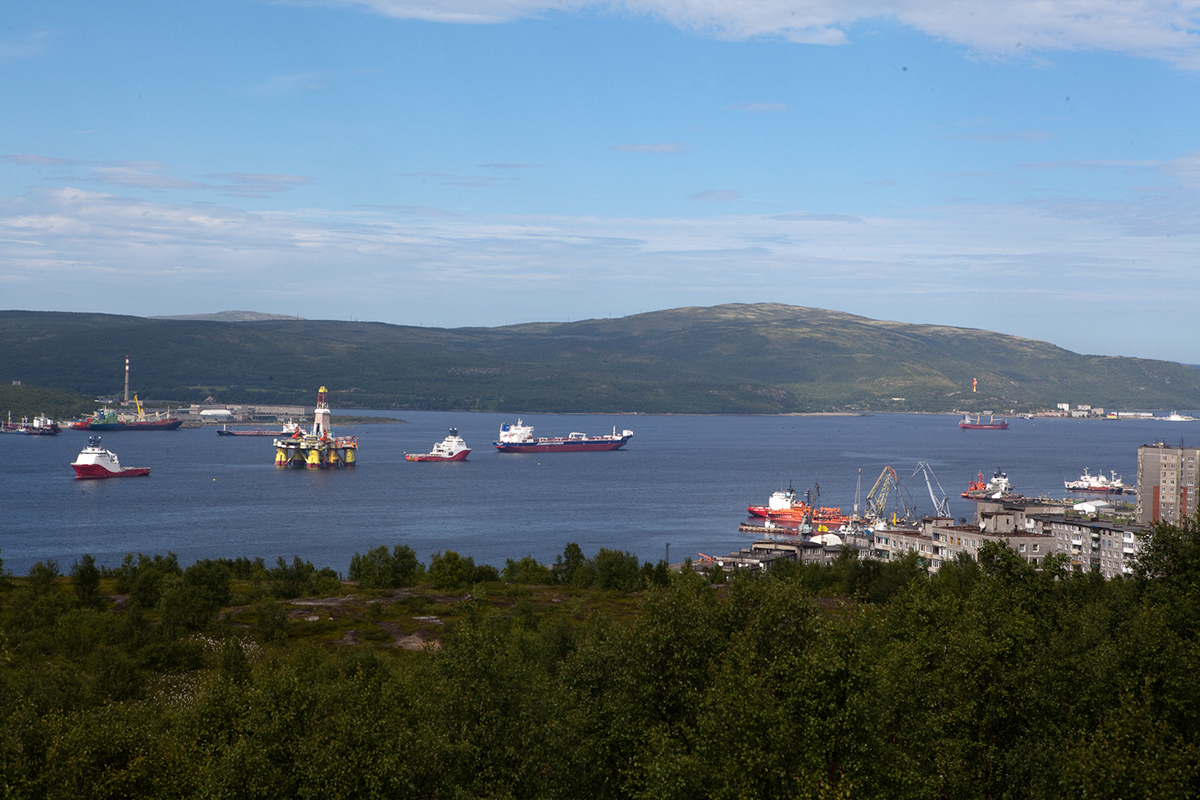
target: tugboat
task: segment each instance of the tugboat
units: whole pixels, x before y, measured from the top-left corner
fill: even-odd
[[[149,476],[151,468],[122,468],[116,455],[101,445],[101,436],[91,436],[87,447],[85,447],[71,465],[74,469],[78,479],[93,479],[123,477]]]
[[[524,425],[519,418],[516,424],[504,424],[494,445],[500,452],[513,453],[538,453],[561,452],[605,451],[616,450],[624,446],[633,436],[632,430],[626,429],[618,434],[614,425],[612,434],[592,436],[577,432],[570,433],[568,437],[550,437],[534,438],[533,427]]]
[[[465,461],[471,450],[459,434],[457,428],[450,428],[448,436],[443,440],[435,444],[430,452],[425,454],[405,454],[406,461],[414,462],[436,462]]]

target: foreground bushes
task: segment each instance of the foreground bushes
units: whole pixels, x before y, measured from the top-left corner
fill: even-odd
[[[3,592],[4,647],[0,665],[0,784],[10,796],[513,798],[958,797],[1190,797],[1200,792],[1200,696],[1192,688],[1200,659],[1200,618],[1180,615],[1200,592],[1200,562],[1185,548],[1149,548],[1147,566],[1136,579],[1108,581],[1053,565],[1039,573],[1006,548],[988,547],[980,561],[950,564],[932,578],[907,563],[792,570],[756,580],[741,576],[722,588],[691,572],[669,574],[662,586],[650,583],[631,610],[623,600],[609,612],[573,613],[566,603],[488,605],[479,591],[457,605],[457,622],[440,648],[408,653],[366,646],[332,647],[288,640],[263,648],[244,630],[216,623],[206,638],[150,622],[138,607],[119,614],[84,607],[61,583],[29,582]],[[535,563],[509,562],[505,577],[536,575]],[[1188,525],[1184,540],[1200,545],[1200,525]],[[146,653],[183,649],[155,662]]]

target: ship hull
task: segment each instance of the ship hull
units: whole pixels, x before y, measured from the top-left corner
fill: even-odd
[[[111,471],[98,464],[72,464],[78,479],[100,479],[124,477],[132,477],[149,476],[151,468],[123,468],[117,472]]]
[[[73,423],[71,427],[77,430],[84,430],[96,432],[129,431],[145,431],[174,430],[182,426],[183,420],[176,418],[171,418],[163,420],[156,420],[137,422],[95,423],[88,420]]]
[[[263,437],[278,437],[282,434],[278,431],[256,430],[240,430],[236,431],[230,430],[218,430],[217,433],[220,436],[240,436]]]
[[[576,440],[541,440],[531,443],[515,443],[493,442],[498,451],[508,453],[551,453],[609,451],[620,449],[627,443],[630,437],[620,437],[616,439],[607,439],[602,441]]]
[[[61,432],[62,429],[57,426],[51,427],[39,427],[4,423],[0,423],[0,433],[24,435],[40,435],[44,436],[55,435]]]
[[[965,430],[1008,430],[1008,422],[985,424],[959,422],[959,428]]]
[[[458,462],[465,461],[471,449],[466,449],[451,456],[447,456],[428,454],[406,454],[406,460],[412,462]]]

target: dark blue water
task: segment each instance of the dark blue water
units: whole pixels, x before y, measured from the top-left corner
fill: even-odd
[[[851,509],[860,468],[864,498],[885,465],[896,467],[912,504],[923,514],[933,510],[922,476],[910,477],[921,460],[931,464],[958,517],[971,517],[973,506],[958,496],[972,478],[1003,468],[1023,495],[1064,497],[1063,480],[1113,470],[1133,484],[1138,444],[1200,437],[1200,424],[1143,421],[1013,420],[1008,431],[960,431],[955,416],[879,415],[868,417],[524,416],[539,436],[633,428],[634,440],[622,451],[567,454],[499,454],[490,446],[502,423],[515,421],[515,415],[405,411],[406,424],[339,426],[335,409],[334,431],[359,436],[358,466],[351,470],[277,470],[270,438],[218,437],[213,428],[159,432],[120,432],[104,435],[104,444],[118,454],[123,465],[152,467],[150,478],[78,482],[69,464],[86,442],[86,433],[67,431],[55,437],[0,436],[0,472],[6,496],[0,519],[0,553],[6,568],[23,575],[35,561],[54,557],[65,570],[84,552],[113,567],[127,552],[176,553],[184,565],[205,557],[299,557],[344,573],[353,554],[378,545],[409,544],[426,563],[433,552],[452,550],[496,566],[528,554],[549,562],[571,541],[591,555],[601,546],[634,552],[644,561],[662,559],[668,541],[672,562],[700,552],[725,555],[755,538],[735,531],[749,503],[759,504],[792,481],[801,494],[819,484],[821,504]],[[405,462],[403,452],[426,452],[454,425],[474,450],[466,463],[418,464]]]

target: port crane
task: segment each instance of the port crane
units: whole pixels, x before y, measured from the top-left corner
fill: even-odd
[[[923,473],[936,516],[947,518],[951,516],[949,510],[949,501],[945,492],[928,462],[920,462],[911,477],[915,477],[919,473]],[[938,490],[941,494],[941,500],[934,494],[933,483],[937,483]]]
[[[880,521],[886,520],[888,500],[894,494],[895,500],[903,510],[903,518],[907,520],[912,518],[912,512],[902,495],[900,481],[895,469],[886,465],[867,496],[864,516],[869,519]]]

